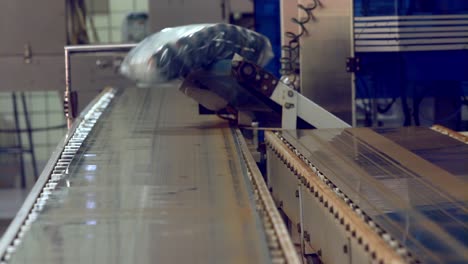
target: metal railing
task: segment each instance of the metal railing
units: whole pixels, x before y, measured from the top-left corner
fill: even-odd
[[[71,84],[71,56],[75,54],[91,54],[114,53],[124,53],[129,51],[137,45],[136,43],[129,43],[127,44],[116,44],[94,45],[86,45],[66,46],[64,47],[65,69],[65,81],[64,104],[64,110],[68,129],[70,129],[73,123],[74,118],[77,116],[77,98],[76,91],[73,91]]]

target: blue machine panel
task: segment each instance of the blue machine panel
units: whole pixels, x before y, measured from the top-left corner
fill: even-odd
[[[354,14],[356,17],[379,16],[393,16],[430,15],[457,14],[468,14],[468,2],[465,0],[354,0]]]
[[[356,56],[360,58],[361,70],[358,74],[358,96],[368,96],[369,94],[363,94],[365,89],[371,89],[371,97],[388,97],[400,95],[399,86],[425,86],[435,82],[442,86],[444,81],[450,82],[449,86],[453,87],[455,81],[461,93],[463,89],[463,82],[468,82],[468,1],[464,0],[367,0],[355,0],[354,21],[355,46]]]
[[[356,84],[357,98],[395,98],[404,96],[421,100],[426,97],[442,98],[459,100],[462,95],[467,95],[468,79],[468,1],[464,0],[354,0],[354,41],[356,55],[359,59],[360,69],[356,74]]]
[[[431,121],[455,128],[460,124],[461,95],[468,95],[468,0],[354,0],[354,31],[356,62],[356,86],[357,98],[400,98],[405,121],[397,126],[418,124],[422,121],[426,124]],[[426,230],[416,227],[417,221],[410,220],[407,210],[394,210],[381,215],[374,220],[390,219],[402,226],[402,241],[425,263],[464,263],[452,253],[447,239],[437,240]],[[468,246],[466,222],[468,215],[456,208],[461,204],[452,201],[435,203],[435,196],[427,196],[436,206],[417,205],[413,208],[436,224],[464,249]],[[426,159],[436,163],[445,159],[449,160],[460,156],[458,149],[451,158],[448,152],[441,151],[439,155],[431,156],[436,148],[431,149],[432,143],[429,139],[427,147],[419,153]],[[433,116],[427,115],[429,121],[423,120],[426,116],[418,113],[422,98],[434,97]],[[360,100],[359,110],[382,112],[368,105],[371,100]],[[416,249],[422,244],[432,254],[441,256],[442,261],[427,254],[420,255],[422,251]],[[376,125],[374,116],[368,117],[365,112],[366,125]],[[418,191],[409,193],[414,197],[419,195]],[[355,161],[357,156],[353,153],[349,155]],[[396,105],[394,99],[388,106]],[[370,158],[367,152],[365,158]]]
[[[281,56],[281,36],[280,13],[280,1],[276,0],[255,0],[254,3],[255,25],[255,30],[260,33],[268,37],[270,40],[273,50],[275,56],[270,63],[266,65],[266,69],[278,77],[279,77],[280,62],[279,59]]]

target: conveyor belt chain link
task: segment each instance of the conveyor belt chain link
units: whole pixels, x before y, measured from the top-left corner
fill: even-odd
[[[240,152],[246,168],[249,179],[252,184],[257,210],[260,216],[267,236],[268,244],[273,263],[284,263],[299,264],[300,262],[295,249],[288,232],[272,198],[254,159],[253,159],[240,131],[236,130],[235,137],[240,148]]]
[[[1,264],[5,264],[9,262],[12,256],[15,252],[17,248],[21,243],[24,236],[45,206],[50,196],[60,180],[66,176],[68,172],[68,168],[78,150],[100,117],[115,95],[115,90],[110,89],[103,94],[82,119],[65,146],[58,160],[57,160],[47,181],[40,192],[16,235],[11,244],[7,247],[3,256],[0,256]]]

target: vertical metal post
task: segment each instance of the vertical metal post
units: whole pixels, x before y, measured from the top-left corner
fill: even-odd
[[[300,220],[300,231],[301,241],[300,239],[301,245],[301,258],[303,261],[305,254],[305,239],[304,234],[303,211],[302,192],[302,185],[300,182],[298,185],[299,212]]]
[[[15,126],[18,144],[18,151],[20,159],[20,164],[21,182],[21,186],[24,190],[26,186],[26,178],[24,164],[24,160],[22,146],[23,148],[22,141],[21,129],[18,114],[18,109],[16,97],[16,95],[13,91],[12,95],[12,99],[14,115]]]
[[[67,128],[70,129],[72,125],[73,121],[71,101],[71,71],[70,56],[69,51],[66,46],[64,50],[65,64],[65,82],[64,103],[64,107],[65,115],[67,123]]]
[[[378,113],[378,99],[376,97],[377,95],[374,91],[372,95],[373,96],[372,101],[372,106],[373,116],[372,125],[373,127],[377,127],[379,126]]]
[[[37,166],[35,153],[33,139],[32,133],[31,124],[29,117],[28,109],[24,92],[21,93],[21,98],[23,106],[23,112],[25,119],[26,127],[28,136],[29,146],[29,150],[31,154],[31,159],[33,170],[34,175],[34,179],[37,180],[39,176]]]
[[[351,98],[352,102],[351,103],[352,121],[351,123],[352,127],[356,127],[357,123],[356,108],[356,73],[353,71],[351,74]],[[350,15],[351,22],[350,25],[350,50],[351,48],[350,55],[353,59],[356,56],[355,53],[355,46],[354,41],[355,43],[354,24],[354,0],[351,0]]]
[[[258,136],[259,138],[258,131],[259,123],[257,122],[252,122],[251,125],[253,129],[252,128],[253,137],[252,141],[254,146],[255,146],[257,150],[259,146],[259,141]]]

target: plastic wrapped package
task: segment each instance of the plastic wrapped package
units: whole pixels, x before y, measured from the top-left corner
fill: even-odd
[[[268,38],[256,32],[240,27],[228,24],[199,24],[171,28],[167,28],[146,38],[128,53],[121,66],[120,70],[123,75],[140,83],[147,84],[165,82],[186,75],[191,71],[209,67],[218,61],[232,58],[235,53],[262,66],[266,65],[273,56],[271,45]]]

